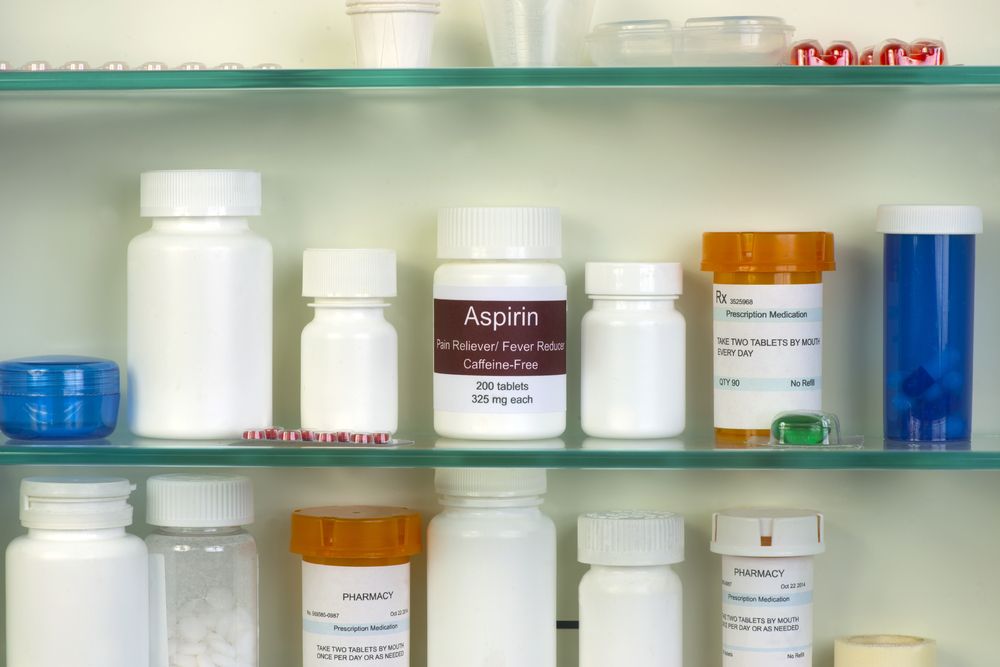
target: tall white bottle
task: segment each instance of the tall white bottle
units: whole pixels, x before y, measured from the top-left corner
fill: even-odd
[[[539,510],[546,488],[545,470],[505,469],[439,469],[434,480],[444,510],[430,521],[427,537],[428,667],[556,667],[556,539],[553,521]]]
[[[138,436],[156,438],[235,438],[245,429],[270,427],[272,420],[272,250],[269,242],[251,231],[247,218],[261,214],[261,174],[249,171],[194,170],[146,172],[141,176],[141,215],[152,218],[152,229],[132,240],[128,250],[128,413],[130,429]]]

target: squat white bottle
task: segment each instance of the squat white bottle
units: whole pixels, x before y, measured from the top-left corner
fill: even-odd
[[[548,261],[561,257],[561,223],[558,208],[486,208],[448,208],[440,211],[438,223],[438,258],[452,260],[438,268],[434,277],[434,427],[442,437],[484,440],[513,440],[558,437],[566,428],[566,278],[562,267]]]
[[[585,267],[585,289],[594,304],[582,321],[581,413],[583,429],[588,436],[603,438],[667,438],[681,435],[685,426],[685,319],[674,305],[682,290],[682,268],[678,263],[607,263],[588,262]]]
[[[592,565],[579,585],[579,667],[683,667],[682,632],[682,586],[680,578],[670,566],[684,560],[684,525],[682,516],[666,512],[621,511],[585,514],[578,518],[578,561]]]
[[[556,540],[554,523],[539,510],[546,487],[546,471],[523,469],[439,469],[434,480],[444,510],[430,521],[427,537],[428,665],[432,667],[556,667]]]
[[[244,429],[270,427],[272,423],[272,248],[267,241],[250,230],[247,218],[261,214],[260,174],[247,171],[196,170],[146,172],[141,177],[141,215],[154,219],[151,230],[133,239],[128,248],[128,412],[130,429],[138,436],[154,438],[238,438]]]
[[[814,556],[825,551],[824,515],[810,510],[745,508],[718,512],[713,517],[711,551],[722,555],[722,667],[812,667]]]
[[[6,550],[6,667],[148,667],[150,658],[147,548],[141,539],[124,532],[132,522],[132,508],[127,501],[133,486],[123,478],[24,478],[20,491],[20,521],[29,533],[13,540]]]
[[[395,432],[398,424],[398,391],[397,332],[385,318],[386,298],[396,296],[396,260],[394,251],[385,250],[310,249],[303,254],[303,296],[313,298],[314,320],[303,329],[301,345],[301,426],[305,429],[323,431]]]

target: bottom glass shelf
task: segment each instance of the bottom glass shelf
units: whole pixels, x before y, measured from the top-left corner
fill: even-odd
[[[711,434],[670,440],[601,440],[569,435],[562,439],[515,443],[451,441],[432,436],[416,437],[415,444],[396,446],[339,446],[298,443],[227,441],[201,442],[139,439],[121,430],[108,440],[75,442],[31,441],[7,441],[0,445],[0,465],[54,465],[226,467],[358,467],[397,468],[474,467],[539,467],[555,469],[926,469],[985,470],[1000,469],[1000,435],[975,436],[970,443],[919,447],[885,443],[880,439],[867,439],[861,448],[826,449],[805,447],[779,450],[762,448],[724,449],[715,447]]]

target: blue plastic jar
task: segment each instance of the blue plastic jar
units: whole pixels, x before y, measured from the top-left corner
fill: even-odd
[[[979,208],[968,206],[882,206],[878,212],[878,231],[884,233],[884,416],[885,439],[914,442],[968,441],[971,437],[975,247],[975,235],[982,232],[982,214]]]
[[[12,360],[0,363],[0,431],[12,439],[80,439],[101,438],[111,434],[116,426],[120,401],[119,368],[115,362],[96,358],[69,356],[40,356]]]

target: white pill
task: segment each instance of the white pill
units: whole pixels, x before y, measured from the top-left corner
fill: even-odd
[[[236,661],[233,657],[226,655],[216,653],[212,653],[211,656],[214,662],[217,667],[232,667],[236,665]]]
[[[198,667],[197,657],[193,656],[183,655],[179,655],[174,657],[171,663],[171,667]]]
[[[178,626],[179,635],[184,639],[191,642],[199,642],[203,640],[208,633],[208,629],[199,617],[188,616],[180,619]]]
[[[234,620],[235,626],[238,632],[241,633],[251,629],[256,630],[256,625],[252,616],[244,607],[236,607],[234,614]]]
[[[211,652],[231,657],[235,657],[237,653],[235,648],[227,642],[220,639],[208,640],[208,647]]]
[[[203,599],[197,598],[189,600],[178,607],[177,612],[179,617],[197,615],[203,613],[209,609],[208,604]]]
[[[199,618],[209,631],[215,631],[217,626],[220,614],[214,611],[209,611],[199,615]]]
[[[234,645],[238,655],[242,658],[256,655],[257,639],[255,633],[248,632],[240,635],[237,639]]]
[[[215,632],[227,641],[231,642],[234,628],[234,614],[231,612],[225,612],[220,614],[216,625]]]
[[[205,644],[196,642],[180,642],[175,644],[175,651],[177,655],[185,655],[196,656],[204,653],[208,650]]]
[[[197,667],[217,667],[214,662],[208,654],[202,654],[197,657]]]
[[[233,609],[234,604],[234,595],[232,591],[226,588],[217,587],[209,589],[206,595],[206,601],[213,609],[221,611]]]

